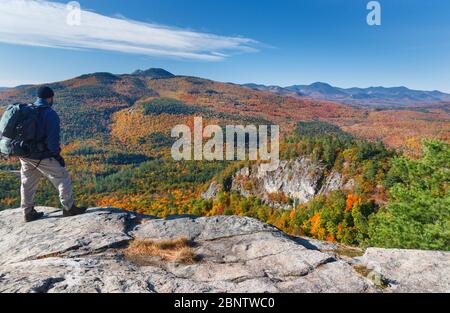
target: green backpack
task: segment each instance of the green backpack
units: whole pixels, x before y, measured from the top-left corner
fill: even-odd
[[[9,157],[29,157],[34,152],[38,150],[38,143],[36,138],[37,134],[37,127],[39,112],[39,108],[33,105],[18,103],[7,107],[0,121],[0,153]]]

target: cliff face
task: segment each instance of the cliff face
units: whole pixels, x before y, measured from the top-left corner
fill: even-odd
[[[271,172],[260,173],[257,165],[241,169],[235,176],[233,182],[232,189],[247,197],[251,195],[260,198],[272,206],[277,207],[288,207],[287,199],[297,205],[305,203],[312,199],[315,195],[328,193],[331,191],[341,189],[343,185],[343,179],[341,174],[336,172],[332,172],[328,174],[323,166],[315,163],[308,158],[303,157],[295,160],[281,161],[278,169]]]
[[[20,209],[0,211],[0,292],[220,292],[414,292],[450,292],[450,254],[445,252],[368,249],[362,258],[342,255],[342,246],[303,238],[292,238],[272,227],[249,218],[229,216],[202,218],[179,216],[164,219],[142,216],[120,210],[102,208],[90,209],[86,215],[62,219],[60,211],[52,208],[37,208],[47,214],[44,218],[36,222],[25,224],[22,220],[22,213]],[[189,246],[177,251],[180,241]],[[151,242],[151,248],[142,249]],[[182,254],[188,258],[177,258]]]

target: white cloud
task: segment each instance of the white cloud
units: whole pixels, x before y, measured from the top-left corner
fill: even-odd
[[[117,17],[110,17],[98,14],[90,11],[82,10],[80,24],[72,26],[67,23],[67,17],[70,12],[65,4],[39,0],[1,0],[0,11],[0,42],[12,44],[72,49],[97,49],[144,55],[215,61],[228,57],[230,53],[256,51],[254,46],[257,42],[251,39],[238,37],[230,37],[179,29],[155,24],[145,23]]]
[[[15,87],[21,85],[26,85],[31,84],[33,85],[43,83],[41,82],[40,82],[32,80],[27,81],[19,80],[6,80],[0,79],[0,88],[5,87]]]

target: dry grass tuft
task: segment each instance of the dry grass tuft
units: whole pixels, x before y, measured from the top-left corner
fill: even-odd
[[[354,265],[353,268],[356,272],[364,277],[366,277],[370,274],[371,270],[366,267],[362,265]]]
[[[192,242],[185,238],[178,238],[180,239],[168,240],[135,240],[131,242],[125,253],[126,256],[132,259],[150,257],[156,257],[168,262],[187,264],[193,264],[199,261],[199,257],[194,252]]]
[[[186,264],[193,264],[199,261],[199,259],[196,255],[191,247],[186,247],[182,249],[181,249],[178,253],[175,260],[173,260],[177,263]]]
[[[339,246],[334,252],[340,256],[351,257],[349,258],[359,257],[364,255],[364,250],[357,248],[343,246]]]
[[[62,253],[58,252],[54,252],[56,253],[45,254],[47,255],[42,255],[37,257],[36,260],[42,260],[52,258],[58,258],[62,257]]]

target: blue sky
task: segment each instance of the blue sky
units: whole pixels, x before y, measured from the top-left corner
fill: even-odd
[[[340,87],[397,86],[402,85],[415,89],[450,91],[450,0],[381,0],[382,12],[382,26],[368,26],[366,22],[368,0],[153,0],[79,0],[82,9],[97,14],[91,18],[96,23],[103,23],[105,17],[112,17],[112,27],[122,27],[121,21],[128,21],[123,32],[111,28],[106,36],[117,34],[119,41],[107,41],[108,47],[113,43],[115,48],[102,48],[107,45],[102,41],[93,39],[86,45],[77,41],[80,37],[72,37],[67,44],[64,34],[55,39],[55,33],[63,28],[59,16],[44,16],[36,10],[25,10],[16,16],[3,3],[0,7],[0,40],[0,86],[58,81],[91,72],[104,71],[116,73],[128,73],[140,68],[162,67],[176,74],[197,76],[226,82],[275,84],[283,86],[324,81]],[[155,24],[164,26],[162,36],[174,37],[175,42],[161,38],[156,44],[151,37]],[[133,31],[140,34],[135,43],[123,43],[122,39]],[[104,30],[95,30],[103,37],[108,27]],[[16,0],[3,0],[13,5]],[[67,45],[70,49],[60,49],[61,45]],[[50,1],[65,4],[68,1]]]

